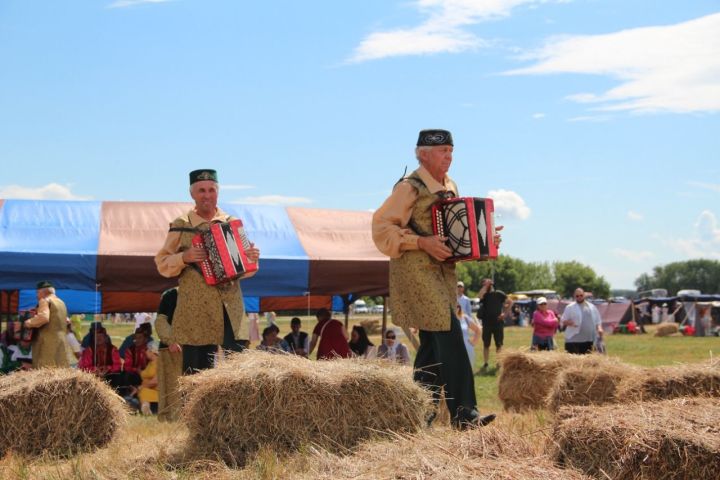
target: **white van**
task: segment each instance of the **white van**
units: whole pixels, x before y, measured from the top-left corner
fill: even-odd
[[[361,299],[354,301],[354,303],[353,312],[357,314],[365,314],[369,313],[369,311],[365,301]]]

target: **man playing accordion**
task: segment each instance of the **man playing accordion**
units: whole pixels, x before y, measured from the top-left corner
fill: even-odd
[[[444,388],[447,406],[454,426],[459,428],[490,423],[496,415],[480,416],[477,409],[472,369],[466,352],[460,323],[455,313],[457,300],[456,295],[457,281],[454,263],[444,262],[452,255],[443,238],[433,234],[431,209],[434,203],[444,198],[457,197],[459,192],[455,183],[447,174],[452,161],[453,140],[449,130],[421,130],[417,143],[416,154],[420,167],[397,183],[391,195],[375,213],[372,222],[373,239],[378,249],[390,258],[390,307],[395,325],[419,328],[420,345],[415,360],[415,380],[432,391],[437,401],[440,389]]]
[[[176,310],[174,314],[171,343],[181,345],[183,356],[183,371],[189,373],[212,367],[212,358],[220,344],[224,350],[239,351],[243,349],[240,330],[241,322],[244,315],[243,299],[238,279],[217,285],[208,285],[197,265],[208,257],[206,250],[193,244],[193,238],[200,232],[205,231],[215,222],[225,223],[235,219],[217,207],[219,189],[216,170],[203,169],[190,172],[190,194],[195,203],[194,209],[172,221],[164,245],[154,259],[160,274],[168,278],[179,276],[179,287]],[[258,262],[260,251],[252,245],[245,252],[249,260],[254,263]]]

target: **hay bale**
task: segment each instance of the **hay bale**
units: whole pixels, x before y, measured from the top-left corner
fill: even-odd
[[[551,391],[561,371],[573,367],[589,368],[607,364],[613,362],[604,355],[573,355],[562,352],[548,351],[535,352],[519,351],[512,351],[500,355],[498,359],[501,373],[498,382],[498,395],[503,404],[505,410],[516,411],[545,408]]]
[[[656,330],[654,335],[658,337],[663,337],[668,336],[679,333],[679,328],[678,324],[671,322],[664,322],[666,323],[661,323],[657,325]]]
[[[585,407],[564,407],[556,420],[553,435],[556,447],[555,459],[562,464],[579,469],[597,478],[621,480],[642,479],[703,479],[720,478],[720,407],[716,400],[697,398],[681,398],[659,402],[649,402],[624,405],[621,409],[616,405]]]
[[[373,335],[380,334],[382,329],[380,320],[371,318],[369,319],[362,319],[359,323],[365,330],[368,335]]]
[[[572,367],[560,372],[556,381],[550,392],[547,403],[554,412],[562,406],[579,405],[598,405],[617,402],[618,391],[620,383],[640,373],[641,369],[627,364],[609,362],[601,368],[595,366],[586,366]]]
[[[690,396],[707,396],[720,397],[720,362],[715,362],[681,365],[666,367],[647,368],[637,374],[624,379],[618,389],[618,400],[623,401],[641,401],[669,399]]]
[[[310,469],[299,478],[313,479],[418,479],[422,478],[445,479],[465,479],[488,478],[503,480],[557,479],[564,480],[580,480],[589,478],[579,472],[556,467],[548,456],[533,454],[533,448],[526,439],[493,426],[460,433],[449,430],[437,430],[412,436],[400,436],[390,441],[364,443],[353,455],[343,456],[332,455],[326,452],[315,452],[308,464]]]
[[[293,355],[274,355],[263,352],[248,351],[234,356],[217,368],[181,379],[181,388],[186,400],[182,414],[190,432],[190,441],[201,454],[216,456],[231,464],[244,464],[246,455],[266,446],[285,452],[310,444],[341,451],[356,445],[359,441],[389,432],[415,432],[423,425],[431,404],[429,393],[412,381],[411,368],[355,359],[313,362]]]
[[[92,451],[109,443],[126,417],[123,400],[109,387],[93,375],[76,370],[59,368],[18,372],[0,377],[0,456],[4,456],[9,450],[24,456],[48,455],[61,457]]]

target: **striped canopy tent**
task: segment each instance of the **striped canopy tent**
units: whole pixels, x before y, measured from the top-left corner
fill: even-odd
[[[158,275],[153,258],[164,242],[170,221],[193,207],[187,203],[67,201],[0,200],[0,309],[6,313],[25,310],[36,305],[35,286],[38,280],[50,280],[73,313],[97,313],[155,311],[158,305],[160,292],[176,284],[177,279],[167,279]],[[383,295],[387,293],[388,260],[374,248],[370,231],[371,214],[367,212],[221,204],[224,211],[241,219],[249,237],[261,250],[260,271],[241,283],[248,312],[327,307],[338,311],[352,299],[360,295]]]

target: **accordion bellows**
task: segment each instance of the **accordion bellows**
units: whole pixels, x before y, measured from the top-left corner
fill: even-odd
[[[495,241],[494,206],[493,200],[489,198],[459,197],[440,201],[432,207],[433,233],[447,238],[447,244],[453,255],[446,261],[455,262],[477,260],[488,260],[497,258],[498,250]]]
[[[244,230],[242,221],[236,219],[226,223],[213,223],[208,230],[195,235],[192,242],[194,246],[198,246],[205,249],[208,255],[205,261],[199,263],[200,269],[207,284],[216,285],[228,282],[248,275],[258,270],[258,264],[249,261],[246,254],[251,245]]]

